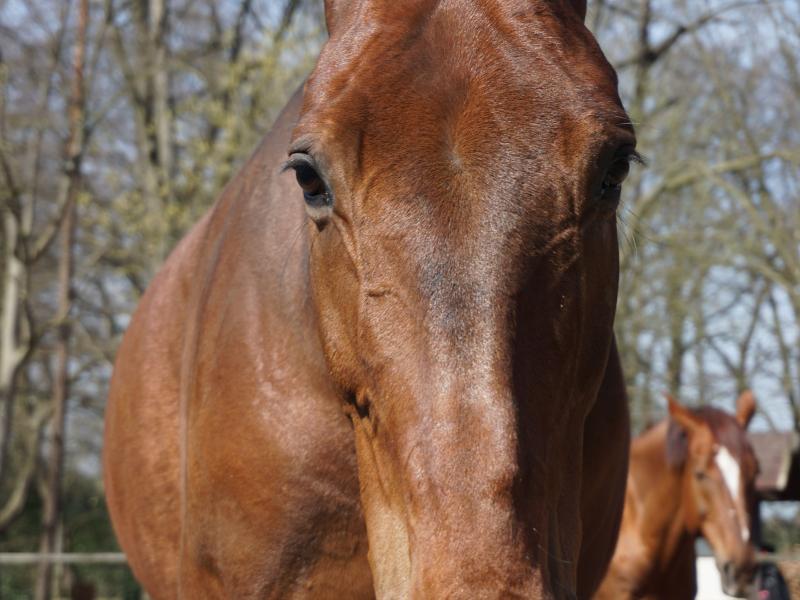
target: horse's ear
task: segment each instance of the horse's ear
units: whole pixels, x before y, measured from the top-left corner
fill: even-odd
[[[736,402],[736,419],[744,430],[745,428],[746,430],[754,415],[756,410],[756,401],[752,391],[748,389],[742,392]]]
[[[678,469],[682,468],[686,461],[688,454],[688,440],[690,436],[700,425],[699,419],[688,409],[682,405],[669,394],[664,394],[667,400],[670,417],[667,432],[665,452],[667,463],[672,467]]]
[[[587,0],[570,0],[571,3],[579,16],[581,20],[585,20],[587,11]]]
[[[697,430],[702,424],[702,420],[690,410],[681,404],[669,394],[665,394],[668,404],[668,408],[671,419],[689,434]]]

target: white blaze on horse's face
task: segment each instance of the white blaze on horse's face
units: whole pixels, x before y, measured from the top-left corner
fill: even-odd
[[[731,499],[735,504],[739,502],[741,472],[740,465],[725,446],[720,446],[719,450],[716,452],[715,459],[716,464],[730,493]],[[749,538],[749,527],[745,524],[740,524],[741,528],[742,539],[746,542]],[[737,519],[739,518],[737,510]]]
[[[738,497],[739,493],[740,469],[738,462],[733,457],[725,446],[721,446],[716,454],[715,460],[733,500],[735,501]]]

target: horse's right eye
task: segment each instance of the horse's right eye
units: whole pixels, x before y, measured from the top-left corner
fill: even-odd
[[[325,194],[327,190],[327,186],[317,167],[315,160],[311,155],[302,152],[292,153],[287,163],[285,163],[284,170],[292,169],[295,173],[296,179],[298,184],[307,196],[316,196]]]
[[[311,165],[301,163],[294,167],[297,183],[302,189],[304,193],[310,196],[317,196],[325,193],[325,185],[321,178],[315,169]]]
[[[707,476],[705,472],[703,471],[695,471],[694,475],[697,480],[699,481],[703,481],[705,480]]]

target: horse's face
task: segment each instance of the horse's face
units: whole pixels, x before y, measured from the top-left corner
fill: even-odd
[[[738,401],[736,418],[713,408],[690,411],[674,402],[670,402],[670,412],[673,420],[686,435],[682,443],[686,445],[684,477],[684,507],[689,528],[702,534],[713,549],[720,572],[724,592],[736,596],[744,595],[754,573],[754,550],[751,539],[751,530],[757,465],[754,453],[746,437],[746,428],[754,412],[755,404],[751,392],[744,392]]]
[[[379,594],[401,597],[415,590],[442,597],[467,590],[521,593],[550,585],[535,566],[556,553],[573,577],[579,542],[578,492],[583,421],[603,377],[612,334],[618,274],[615,208],[634,148],[633,134],[616,92],[616,79],[571,2],[434,0],[331,2],[326,7],[331,36],[306,87],[303,110],[291,144],[289,161],[304,192],[310,223],[310,276],[327,362],[353,420],[373,571]]]

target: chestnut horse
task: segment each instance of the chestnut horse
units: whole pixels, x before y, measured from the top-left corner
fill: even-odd
[[[118,353],[107,410],[104,459],[106,492],[115,530],[137,578],[154,598],[587,598],[600,582],[613,552],[623,503],[629,441],[627,407],[613,332],[618,276],[616,209],[636,140],[617,93],[617,77],[583,23],[586,6],[579,0],[328,0],[324,9],[330,36],[304,89],[291,100],[266,138],[209,212],[181,242],[143,297]]]
[[[746,429],[755,411],[755,401],[751,392],[746,391],[738,398],[736,416],[708,407],[690,410],[668,397],[670,417],[644,432],[632,444],[624,513],[618,544],[608,573],[596,597],[604,600],[634,598],[693,599],[696,592],[695,541],[700,534],[708,541],[715,555],[725,593],[735,596],[744,596],[753,576],[755,551],[750,535],[754,506],[754,490],[757,468],[754,452],[746,437]]]

